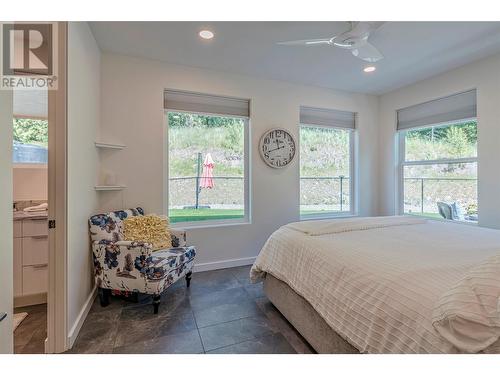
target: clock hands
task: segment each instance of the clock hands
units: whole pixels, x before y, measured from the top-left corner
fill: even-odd
[[[278,150],[282,148],[284,148],[284,146],[280,147],[278,147],[274,149],[267,151],[268,152],[272,152]]]
[[[281,147],[279,146],[280,142],[279,143],[278,139],[276,139],[277,148],[276,148],[272,150],[267,151],[268,153],[271,152],[278,150],[285,147],[286,146],[281,146]]]

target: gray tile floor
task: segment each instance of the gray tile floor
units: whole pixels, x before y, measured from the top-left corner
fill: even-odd
[[[40,354],[44,353],[45,340],[47,336],[47,304],[39,304],[41,305],[27,306],[28,307],[15,308],[14,313],[27,312],[28,316],[23,320],[14,333],[14,353],[19,354]]]
[[[159,314],[154,316],[150,297],[143,296],[137,304],[112,297],[110,306],[102,308],[97,298],[70,353],[248,353],[312,353],[313,349],[307,343],[270,302],[263,293],[261,284],[250,284],[249,275],[250,266],[239,267],[193,274],[191,286],[188,290],[184,281],[180,280],[166,291],[162,296]]]

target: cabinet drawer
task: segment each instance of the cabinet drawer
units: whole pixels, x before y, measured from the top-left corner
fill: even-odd
[[[46,217],[42,219],[27,219],[23,220],[23,225],[22,232],[24,237],[30,236],[34,236],[47,235],[48,233],[48,221]]]
[[[23,288],[23,295],[28,295],[40,293],[46,293],[48,289],[48,265],[42,265],[38,266],[23,266],[23,278],[22,282]]]
[[[22,262],[24,266],[33,265],[39,265],[48,263],[48,236],[36,236],[34,237],[26,237],[22,238]]]
[[[21,221],[18,220],[13,222],[13,230],[14,238],[17,238],[22,237],[22,221]]]
[[[14,296],[18,296],[22,295],[22,272],[23,268],[22,261],[22,238],[15,238],[13,244],[14,242],[14,249],[13,258],[14,262],[13,277]]]

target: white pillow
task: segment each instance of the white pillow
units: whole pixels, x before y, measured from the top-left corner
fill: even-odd
[[[463,352],[476,353],[486,348],[497,341],[500,336],[500,252],[471,269],[462,280],[440,297],[435,306],[433,312],[432,324],[441,336]]]

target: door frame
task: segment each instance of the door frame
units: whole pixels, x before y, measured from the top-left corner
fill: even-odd
[[[67,303],[67,42],[68,26],[67,22],[57,22],[57,46],[58,86],[57,90],[50,90],[48,97],[48,127],[49,131],[48,176],[48,201],[49,207],[48,214],[49,220],[55,220],[55,228],[49,229],[49,280],[47,300],[47,338],[45,344],[45,353],[60,353],[68,350]]]
[[[13,353],[14,348],[13,341],[12,318],[14,313],[13,302],[13,219],[12,212],[13,192],[12,153],[13,135],[12,128],[7,125],[12,124],[13,100],[13,94],[12,90],[2,90],[0,93],[0,198],[0,231],[2,238],[2,244],[0,248],[0,282],[2,286],[2,290],[0,290],[0,299],[2,299],[2,303],[0,307],[0,314],[7,313],[6,317],[0,322],[0,354],[8,354]],[[0,48],[3,48],[2,43],[3,38],[2,31],[2,22],[0,22]]]

